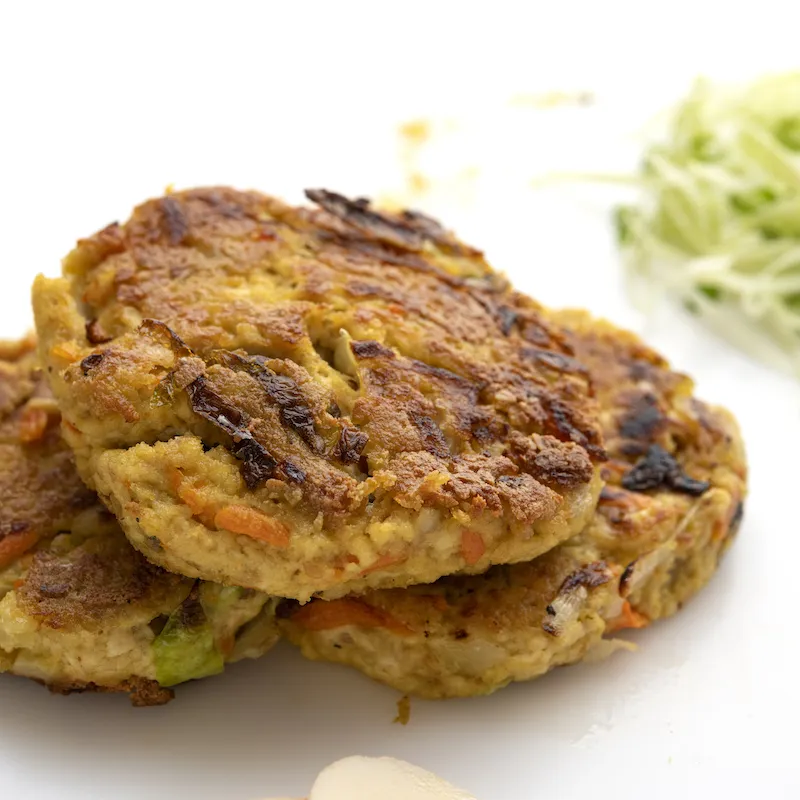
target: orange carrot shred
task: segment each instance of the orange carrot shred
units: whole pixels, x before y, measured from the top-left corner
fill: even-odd
[[[75,361],[79,357],[80,353],[75,346],[68,342],[56,343],[51,349],[51,356],[69,361]]]
[[[29,528],[25,528],[18,531],[13,531],[7,534],[4,538],[0,539],[0,568],[4,568],[18,559],[34,546],[38,542],[39,536],[35,531]]]
[[[461,539],[461,553],[467,565],[472,566],[476,564],[484,554],[486,550],[485,544],[481,536],[476,532],[469,529],[463,529]]]
[[[23,411],[19,421],[19,438],[22,443],[27,444],[41,440],[45,433],[48,425],[49,419],[47,412],[40,408],[28,408]]]
[[[373,564],[361,571],[360,575],[364,576],[377,571],[402,563],[406,560],[406,556],[397,556],[386,554],[379,557]]]
[[[630,602],[626,600],[623,604],[622,611],[618,618],[609,623],[609,632],[614,632],[626,629],[636,629],[645,627],[651,622],[646,616],[638,612],[631,606]]]
[[[237,534],[242,534],[280,548],[284,548],[289,545],[290,537],[290,530],[281,522],[252,507],[240,505],[231,505],[223,508],[217,513],[214,520],[217,528],[222,528]]]
[[[292,622],[309,631],[321,631],[351,625],[364,628],[383,628],[406,635],[412,632],[407,626],[385,611],[370,605],[359,599],[345,597],[330,601],[314,600],[298,609],[291,617]]]
[[[215,523],[215,510],[212,505],[200,490],[206,484],[202,481],[188,479],[178,468],[171,468],[168,477],[172,490],[189,509],[194,517],[198,518],[208,527],[213,527]]]

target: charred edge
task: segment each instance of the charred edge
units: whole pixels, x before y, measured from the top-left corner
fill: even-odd
[[[248,488],[253,489],[274,476],[278,463],[271,455],[252,435],[247,429],[249,419],[245,413],[227,402],[207,386],[204,378],[200,376],[186,388],[192,410],[198,415],[226,433],[234,440],[230,448],[233,455],[242,462],[242,476]]]
[[[88,376],[90,372],[101,364],[104,359],[104,354],[93,354],[84,358],[80,363],[81,370],[84,376]]]
[[[278,406],[281,422],[296,433],[312,451],[318,454],[322,453],[324,447],[322,438],[317,434],[313,414],[307,403],[302,391],[296,382],[287,376],[277,374],[264,363],[263,357],[257,356],[248,358],[224,350],[215,355],[219,363],[234,371],[244,371],[256,380],[272,402]]]
[[[594,467],[591,460],[586,452],[577,447],[565,450],[550,448],[538,452],[531,458],[520,447],[513,445],[504,453],[524,471],[529,473],[535,478],[549,485],[553,485],[565,489],[584,485],[590,482],[594,473]]]
[[[200,582],[196,581],[189,594],[180,607],[178,614],[178,621],[181,626],[189,629],[198,628],[205,624],[207,620],[206,614],[200,601],[200,593],[199,595]]]
[[[344,425],[341,430],[339,439],[334,450],[334,455],[341,461],[346,464],[353,464],[359,462],[362,453],[367,443],[369,438],[367,434],[355,428],[348,425]]]
[[[521,355],[558,372],[569,374],[577,374],[585,376],[589,375],[587,368],[575,358],[550,350],[526,347],[521,350]]]
[[[605,485],[601,490],[599,497],[599,502],[603,503],[614,504],[624,503],[628,498],[626,494],[615,488],[607,485]]]
[[[568,594],[582,587],[588,590],[608,583],[612,579],[612,574],[606,563],[601,560],[584,566],[567,576],[558,591],[556,599],[563,595]],[[556,622],[558,612],[553,603],[546,607],[547,618],[543,621],[541,627],[548,634],[556,637],[561,635],[562,629]]]
[[[630,583],[633,576],[638,559],[636,559],[626,567],[619,581],[619,593],[621,597],[626,598],[630,591]]]
[[[194,356],[194,353],[178,334],[173,331],[170,327],[163,322],[155,319],[148,318],[143,320],[138,329],[138,333],[153,337],[159,334],[167,336],[170,347],[177,357],[183,357]]]
[[[553,342],[553,332],[549,329],[541,322],[534,319],[527,318],[523,320],[520,320],[518,326],[521,330],[522,338],[536,346],[543,348],[552,346]]]
[[[445,436],[438,424],[431,417],[421,414],[417,414],[408,409],[407,414],[409,419],[421,436],[425,450],[430,453],[440,458],[449,458],[451,455],[449,446]]]
[[[652,393],[646,393],[639,397],[632,403],[621,421],[619,428],[620,435],[624,438],[639,441],[650,442],[665,426],[667,421],[659,406],[657,398]]]
[[[305,472],[299,467],[289,460],[286,460],[283,464],[282,468],[285,475],[288,480],[294,483],[301,484],[305,482],[307,476]]]
[[[454,632],[453,636],[455,640],[463,640],[469,638],[469,632],[464,629],[459,629]]]
[[[373,340],[365,340],[361,341],[350,341],[351,352],[359,359],[365,359],[384,358],[393,359],[396,357],[394,351]]]
[[[486,384],[479,385],[460,375],[442,367],[434,366],[415,359],[409,359],[409,363],[412,370],[418,374],[458,386],[462,390],[475,392],[475,399],[477,402],[477,394]]]
[[[306,197],[329,213],[355,228],[379,240],[384,241],[403,249],[417,251],[421,249],[427,237],[420,231],[417,225],[412,224],[410,220],[404,222],[384,215],[370,209],[368,200],[362,199],[351,200],[340,194],[322,189],[310,189],[305,191]]]
[[[580,586],[590,589],[603,585],[609,582],[612,576],[607,564],[603,561],[597,561],[584,566],[569,575],[563,582],[558,593],[560,595],[566,592],[572,591]]]
[[[471,246],[461,243],[435,219],[416,210],[403,210],[401,214],[402,220],[410,227],[416,230],[424,237],[447,249],[452,254],[457,256],[478,257],[482,255],[481,251]]]
[[[179,245],[184,242],[188,235],[189,231],[189,225],[180,203],[173,198],[169,197],[165,197],[160,202],[160,209],[162,214],[163,228],[165,234],[168,238],[170,245],[175,246]]]
[[[548,417],[545,424],[546,432],[564,441],[571,441],[581,446],[592,456],[594,461],[606,461],[608,457],[604,449],[600,444],[598,432],[591,429],[584,431],[577,427],[571,409],[558,398],[542,398],[542,403],[547,413]]]
[[[560,635],[560,629],[555,625],[551,619],[545,619],[542,623],[542,629],[548,634],[554,637]],[[555,617],[556,612],[552,605],[548,605],[546,609],[547,613],[550,617]]]
[[[659,445],[653,444],[649,448],[645,456],[622,477],[621,483],[624,488],[631,491],[640,492],[657,489],[664,487],[693,496],[702,496],[710,487],[710,482],[696,480],[685,474],[676,459]]]
[[[337,233],[326,231],[318,231],[317,238],[324,242],[329,242],[347,251],[353,251],[386,264],[406,268],[434,276],[439,280],[453,287],[460,287],[464,286],[464,280],[438,270],[420,256],[406,249],[399,248],[387,242],[363,238],[357,234]]]
[[[86,337],[90,344],[95,345],[103,344],[111,341],[111,337],[104,330],[97,319],[92,319],[86,323],[85,328]]]

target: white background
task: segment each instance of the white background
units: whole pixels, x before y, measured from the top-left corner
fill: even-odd
[[[486,3],[5,3],[0,6],[0,334],[17,335],[29,325],[28,283],[39,270],[53,275],[75,239],[129,213],[131,206],[173,184],[180,188],[214,182],[256,188],[298,201],[305,186],[323,186],[354,194],[386,194],[403,187],[396,125],[413,117],[457,121],[428,149],[424,167],[446,187],[423,201],[536,298],[555,305],[583,305],[639,330],[697,380],[702,397],[728,404],[742,419],[752,466],[751,494],[741,535],[711,586],[677,617],[636,636],[642,648],[598,665],[576,667],[478,700],[413,704],[409,726],[392,725],[397,695],[343,668],[305,663],[286,646],[260,662],[237,666],[220,677],[180,689],[176,701],[161,709],[133,710],[121,696],[54,697],[18,678],[0,679],[0,796],[16,798],[176,798],[243,800],[269,794],[302,794],[320,768],[338,757],[359,753],[403,757],[439,773],[486,800],[541,798],[800,798],[797,723],[800,706],[796,612],[800,545],[797,513],[800,414],[797,385],[750,362],[675,313],[641,320],[625,299],[607,217],[613,195],[590,186],[532,190],[531,179],[551,169],[619,169],[636,164],[636,130],[701,72],[722,76],[751,76],[775,67],[798,66],[797,3],[588,2]],[[509,106],[512,95],[555,90],[592,91],[594,106],[540,111]],[[466,188],[450,179],[468,167],[478,171]]]

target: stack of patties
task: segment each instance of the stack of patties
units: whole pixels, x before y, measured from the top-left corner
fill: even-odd
[[[223,671],[224,663],[265,653],[278,638],[275,620],[275,601],[264,593],[184,578],[151,564],[128,543],[116,521],[78,477],[73,456],[60,435],[58,408],[44,385],[31,339],[0,348],[0,670],[32,678],[60,692],[91,690],[128,692],[135,705],[157,705],[171,699],[171,685]]]
[[[131,545],[70,472],[73,463],[55,432],[56,405],[31,387],[8,400],[9,447],[33,474],[28,497],[50,486],[53,457],[72,480],[45,514],[9,519],[0,548],[7,572],[0,612],[0,667],[65,688],[83,684],[134,689],[140,699],[159,698],[162,687],[219,671],[224,661],[264,652],[274,640],[276,597],[279,628],[311,657],[347,663],[405,691],[434,696],[482,693],[608,649],[608,634],[672,613],[709,578],[741,515],[745,464],[735,424],[725,412],[705,406],[691,396],[692,384],[631,335],[577,312],[552,313],[512,289],[476,252],[420,213],[376,213],[367,202],[321,191],[307,193],[318,208],[295,208],[256,193],[219,188],[173,194],[140,206],[126,225],[112,225],[85,241],[65,260],[63,279],[37,281],[34,294],[40,361],[63,417],[62,431],[81,477],[114,516]],[[31,356],[16,353],[7,370],[36,386]]]

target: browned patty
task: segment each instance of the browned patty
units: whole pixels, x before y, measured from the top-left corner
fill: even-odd
[[[19,552],[30,550],[40,541],[69,526],[74,516],[96,504],[96,497],[81,481],[75,469],[73,454],[64,444],[59,431],[60,414],[37,366],[34,337],[17,342],[0,342],[0,570],[15,561]]]
[[[481,694],[608,650],[610,635],[623,628],[640,627],[675,612],[710,579],[741,520],[746,483],[746,463],[738,427],[729,412],[703,404],[692,396],[692,382],[634,336],[583,312],[555,312],[555,319],[569,330],[575,356],[588,367],[597,393],[610,461],[602,468],[606,482],[593,522],[578,536],[528,563],[494,567],[482,576],[448,576],[431,585],[370,592],[331,601],[315,600],[304,606],[285,600],[278,609],[283,632],[311,658],[347,664],[405,692],[437,697]]]
[[[294,208],[257,193],[215,188],[178,193],[143,204],[124,225],[114,224],[80,244],[64,263],[65,280],[37,282],[34,298],[43,358],[67,422],[66,433],[83,475],[117,514],[131,542],[152,560],[175,571],[303,599],[323,590],[331,595],[361,588],[426,581],[462,569],[480,572],[492,564],[529,559],[571,536],[585,524],[596,502],[602,443],[586,376],[564,336],[534,301],[513,291],[480,255],[428,218],[415,213],[379,214],[365,202],[318,190],[306,193],[320,208]],[[465,534],[480,537],[476,548],[465,544]]]
[[[94,690],[128,692],[135,705],[161,704],[172,696],[169,687],[182,680],[220,671],[224,662],[265,652],[276,639],[273,600],[261,594],[207,584],[172,574],[152,564],[130,546],[114,518],[79,479],[72,452],[60,436],[60,415],[38,369],[33,338],[17,343],[0,343],[0,671],[30,677],[59,692]],[[181,627],[190,610],[193,618]],[[188,665],[180,665],[184,654]]]

